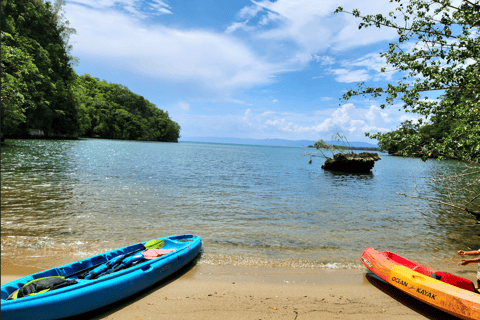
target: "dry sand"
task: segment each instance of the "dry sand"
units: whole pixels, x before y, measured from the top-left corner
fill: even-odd
[[[308,319],[434,319],[457,319],[418,301],[379,280],[364,270],[348,270],[330,271],[314,269],[290,269],[247,267],[195,265],[191,264],[165,281],[153,287],[119,303],[71,319],[194,319],[206,320],[223,319],[246,319],[250,320],[281,319],[297,320]],[[2,266],[1,284],[40,270],[20,268],[6,268]]]

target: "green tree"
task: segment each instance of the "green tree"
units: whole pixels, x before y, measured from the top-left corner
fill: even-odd
[[[395,10],[386,15],[379,14],[362,16],[358,10],[347,12],[340,6],[335,12],[346,12],[360,19],[359,29],[366,27],[393,28],[398,32],[398,42],[390,43],[388,51],[381,54],[392,69],[402,72],[402,78],[383,87],[369,87],[360,82],[358,90],[350,90],[342,97],[347,100],[354,96],[362,95],[385,99],[382,108],[402,101],[404,110],[421,116],[417,123],[405,122],[397,131],[367,135],[378,140],[381,147],[401,155],[422,157],[423,161],[430,157],[460,159],[466,167],[460,174],[442,176],[437,182],[445,184],[445,190],[453,190],[445,201],[426,197],[416,197],[438,202],[459,209],[480,214],[480,188],[479,183],[480,169],[480,39],[479,35],[480,17],[480,0],[463,0],[454,2],[450,0],[389,0],[398,4]],[[428,99],[426,92],[439,92],[438,99]],[[381,72],[387,72],[385,67]]]
[[[335,12],[346,12],[362,19],[359,28],[370,27],[384,27],[396,29],[398,36],[398,41],[389,45],[389,50],[381,54],[392,68],[403,73],[403,77],[397,82],[391,82],[385,87],[368,87],[362,82],[357,90],[350,90],[343,96],[346,100],[357,95],[367,95],[377,98],[385,98],[382,108],[402,100],[405,111],[420,114],[419,125],[413,130],[400,130],[395,133],[366,135],[379,140],[380,145],[396,143],[402,147],[396,152],[400,154],[420,156],[424,159],[432,155],[457,159],[476,163],[480,162],[480,68],[480,39],[478,31],[480,24],[480,1],[463,0],[457,7],[451,0],[411,0],[406,2],[399,0],[390,0],[389,2],[398,3],[398,7],[386,16],[379,14],[362,16],[358,10],[347,12],[340,6]],[[427,134],[428,129],[421,129],[425,124],[431,127],[441,127],[445,129],[441,134]],[[425,92],[440,92],[438,99],[430,99],[426,97]],[[388,72],[384,67],[381,72]]]
[[[2,88],[0,93],[1,105],[1,124],[2,132],[13,132],[18,126],[26,121],[25,109],[30,106],[31,100],[26,80],[27,77],[31,78],[41,79],[38,69],[34,63],[33,59],[30,55],[19,48],[12,45],[14,41],[13,37],[8,33],[1,31],[1,38],[2,45],[1,52],[1,78]]]
[[[7,36],[6,43],[10,53],[3,55],[3,43],[2,54],[2,79],[6,81],[6,87],[17,86],[17,91],[12,90],[2,91],[2,100],[17,102],[11,105],[2,104],[2,122],[12,117],[18,120],[2,128],[6,136],[18,136],[26,135],[29,128],[42,129],[48,134],[56,136],[73,135],[78,131],[77,122],[77,114],[71,84],[75,74],[71,65],[71,59],[67,52],[68,46],[68,38],[74,29],[68,29],[68,23],[62,20],[60,13],[63,1],[57,1],[53,4],[39,0],[19,0],[13,1],[1,0],[1,7],[2,17],[1,22],[2,40]],[[32,64],[37,68],[27,67],[28,72],[12,73],[15,68],[23,68],[21,63],[14,63],[15,58],[11,53],[18,53],[25,57],[24,64]]]
[[[76,78],[74,87],[75,97],[78,108],[80,132],[81,136],[112,139],[154,141],[177,142],[180,135],[180,126],[169,118],[168,113],[160,109],[141,96],[131,92],[128,88],[120,85],[105,82],[86,74]]]

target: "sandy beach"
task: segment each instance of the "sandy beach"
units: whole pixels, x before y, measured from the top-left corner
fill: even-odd
[[[191,264],[161,283],[133,297],[93,312],[74,317],[70,319],[193,319],[206,320],[219,319],[287,319],[291,320],[314,319],[457,319],[414,299],[377,279],[365,270],[344,270],[292,269],[253,267],[195,265]],[[1,284],[36,271],[32,268],[2,267]]]

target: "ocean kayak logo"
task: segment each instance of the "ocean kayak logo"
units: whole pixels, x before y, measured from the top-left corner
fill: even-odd
[[[395,277],[392,277],[392,281],[399,283],[399,284],[404,286],[406,287],[408,286],[408,282],[407,282]]]
[[[421,287],[417,287],[417,292],[426,296],[434,300],[435,300],[436,294],[434,294],[425,290],[420,288]]]
[[[419,293],[428,297],[434,300],[435,300],[436,294],[433,294],[433,293],[419,287],[416,288],[416,291],[414,285],[412,286],[407,289],[412,289]],[[392,277],[392,281],[393,281],[405,287],[408,287],[408,282],[401,280],[401,279],[394,276]]]

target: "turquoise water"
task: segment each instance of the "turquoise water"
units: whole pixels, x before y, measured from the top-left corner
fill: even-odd
[[[399,196],[397,192],[440,198],[439,191],[430,180],[438,172],[455,171],[458,163],[394,157],[381,153],[371,175],[335,174],[320,169],[325,159],[316,156],[309,165],[311,149],[184,142],[174,144],[90,139],[74,141],[8,140],[2,151],[1,174],[2,178],[1,220],[2,263],[50,267],[125,245],[162,236],[189,233],[201,235],[205,248],[200,263],[267,266],[353,268],[361,267],[358,258],[366,246],[391,251],[425,263],[447,263],[455,250],[478,247],[480,233],[472,216],[446,209],[435,203]]]

